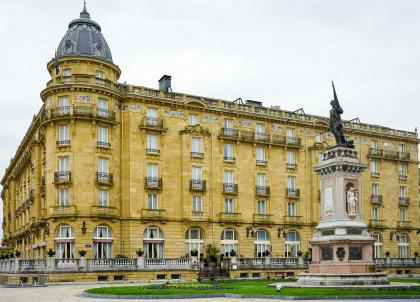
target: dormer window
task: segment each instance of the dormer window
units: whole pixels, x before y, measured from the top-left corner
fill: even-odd
[[[101,79],[105,79],[105,73],[101,71],[96,71],[96,78]]]

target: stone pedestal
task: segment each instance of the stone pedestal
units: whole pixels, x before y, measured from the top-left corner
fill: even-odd
[[[138,256],[137,259],[137,267],[140,271],[141,270],[145,269],[145,260],[143,256]]]
[[[85,256],[81,256],[79,262],[79,270],[83,270],[81,271],[87,270],[87,260]]]
[[[301,274],[297,284],[305,285],[330,285],[369,284],[389,284],[385,273],[375,273],[375,267],[372,254],[373,240],[368,232],[367,227],[362,218],[362,173],[368,165],[360,163],[357,157],[357,152],[350,148],[336,147],[327,151],[324,155],[322,164],[314,169],[316,173],[320,175],[321,185],[321,209],[320,222],[317,227],[317,232],[310,242],[312,249],[312,262],[309,268],[309,273]]]

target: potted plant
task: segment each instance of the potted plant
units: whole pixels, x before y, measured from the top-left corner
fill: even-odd
[[[77,253],[79,253],[80,257],[85,257],[85,256],[87,252],[85,250],[81,250]]]
[[[386,257],[389,257],[390,256],[390,252],[388,251],[386,251],[385,254]]]
[[[51,247],[47,252],[48,257],[53,257],[55,255],[55,251],[51,250],[53,249]]]
[[[198,250],[194,249],[190,251],[190,256],[193,257],[197,257],[198,255]]]
[[[300,257],[301,257],[303,253],[301,252],[303,251],[298,250],[297,252],[297,256]]]
[[[136,252],[136,253],[138,257],[141,257],[145,254],[144,253],[143,249],[139,248]]]
[[[15,251],[15,255],[18,259],[21,255],[21,252],[17,250]]]
[[[216,245],[215,243],[210,243],[208,244],[207,244],[205,249],[207,257],[209,258],[209,262],[217,263],[217,255],[221,254],[220,253],[220,250]]]
[[[415,257],[417,258],[419,256],[419,252],[415,251],[414,254]]]
[[[230,252],[230,256],[233,257],[237,256],[236,255],[236,252],[233,248]]]
[[[11,259],[14,258],[14,253],[12,251],[9,255],[9,256]]]

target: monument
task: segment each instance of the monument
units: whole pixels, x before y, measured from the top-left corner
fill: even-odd
[[[324,153],[322,163],[313,170],[320,176],[321,188],[320,223],[318,224],[316,233],[310,242],[312,249],[312,261],[309,267],[309,273],[299,274],[298,285],[326,286],[369,285],[389,284],[386,273],[377,273],[373,260],[373,240],[368,232],[362,217],[363,212],[361,198],[362,173],[368,166],[359,162],[354,146],[353,141],[347,141],[344,135],[343,123],[341,117],[343,110],[339,104],[333,82],[334,100],[331,101],[330,120],[329,127],[335,138],[337,145],[329,149]]]

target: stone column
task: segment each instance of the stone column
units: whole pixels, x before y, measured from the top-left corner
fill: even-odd
[[[271,261],[272,263],[271,258],[272,257],[267,256],[265,257],[264,258],[264,263],[265,267],[271,267]]]

